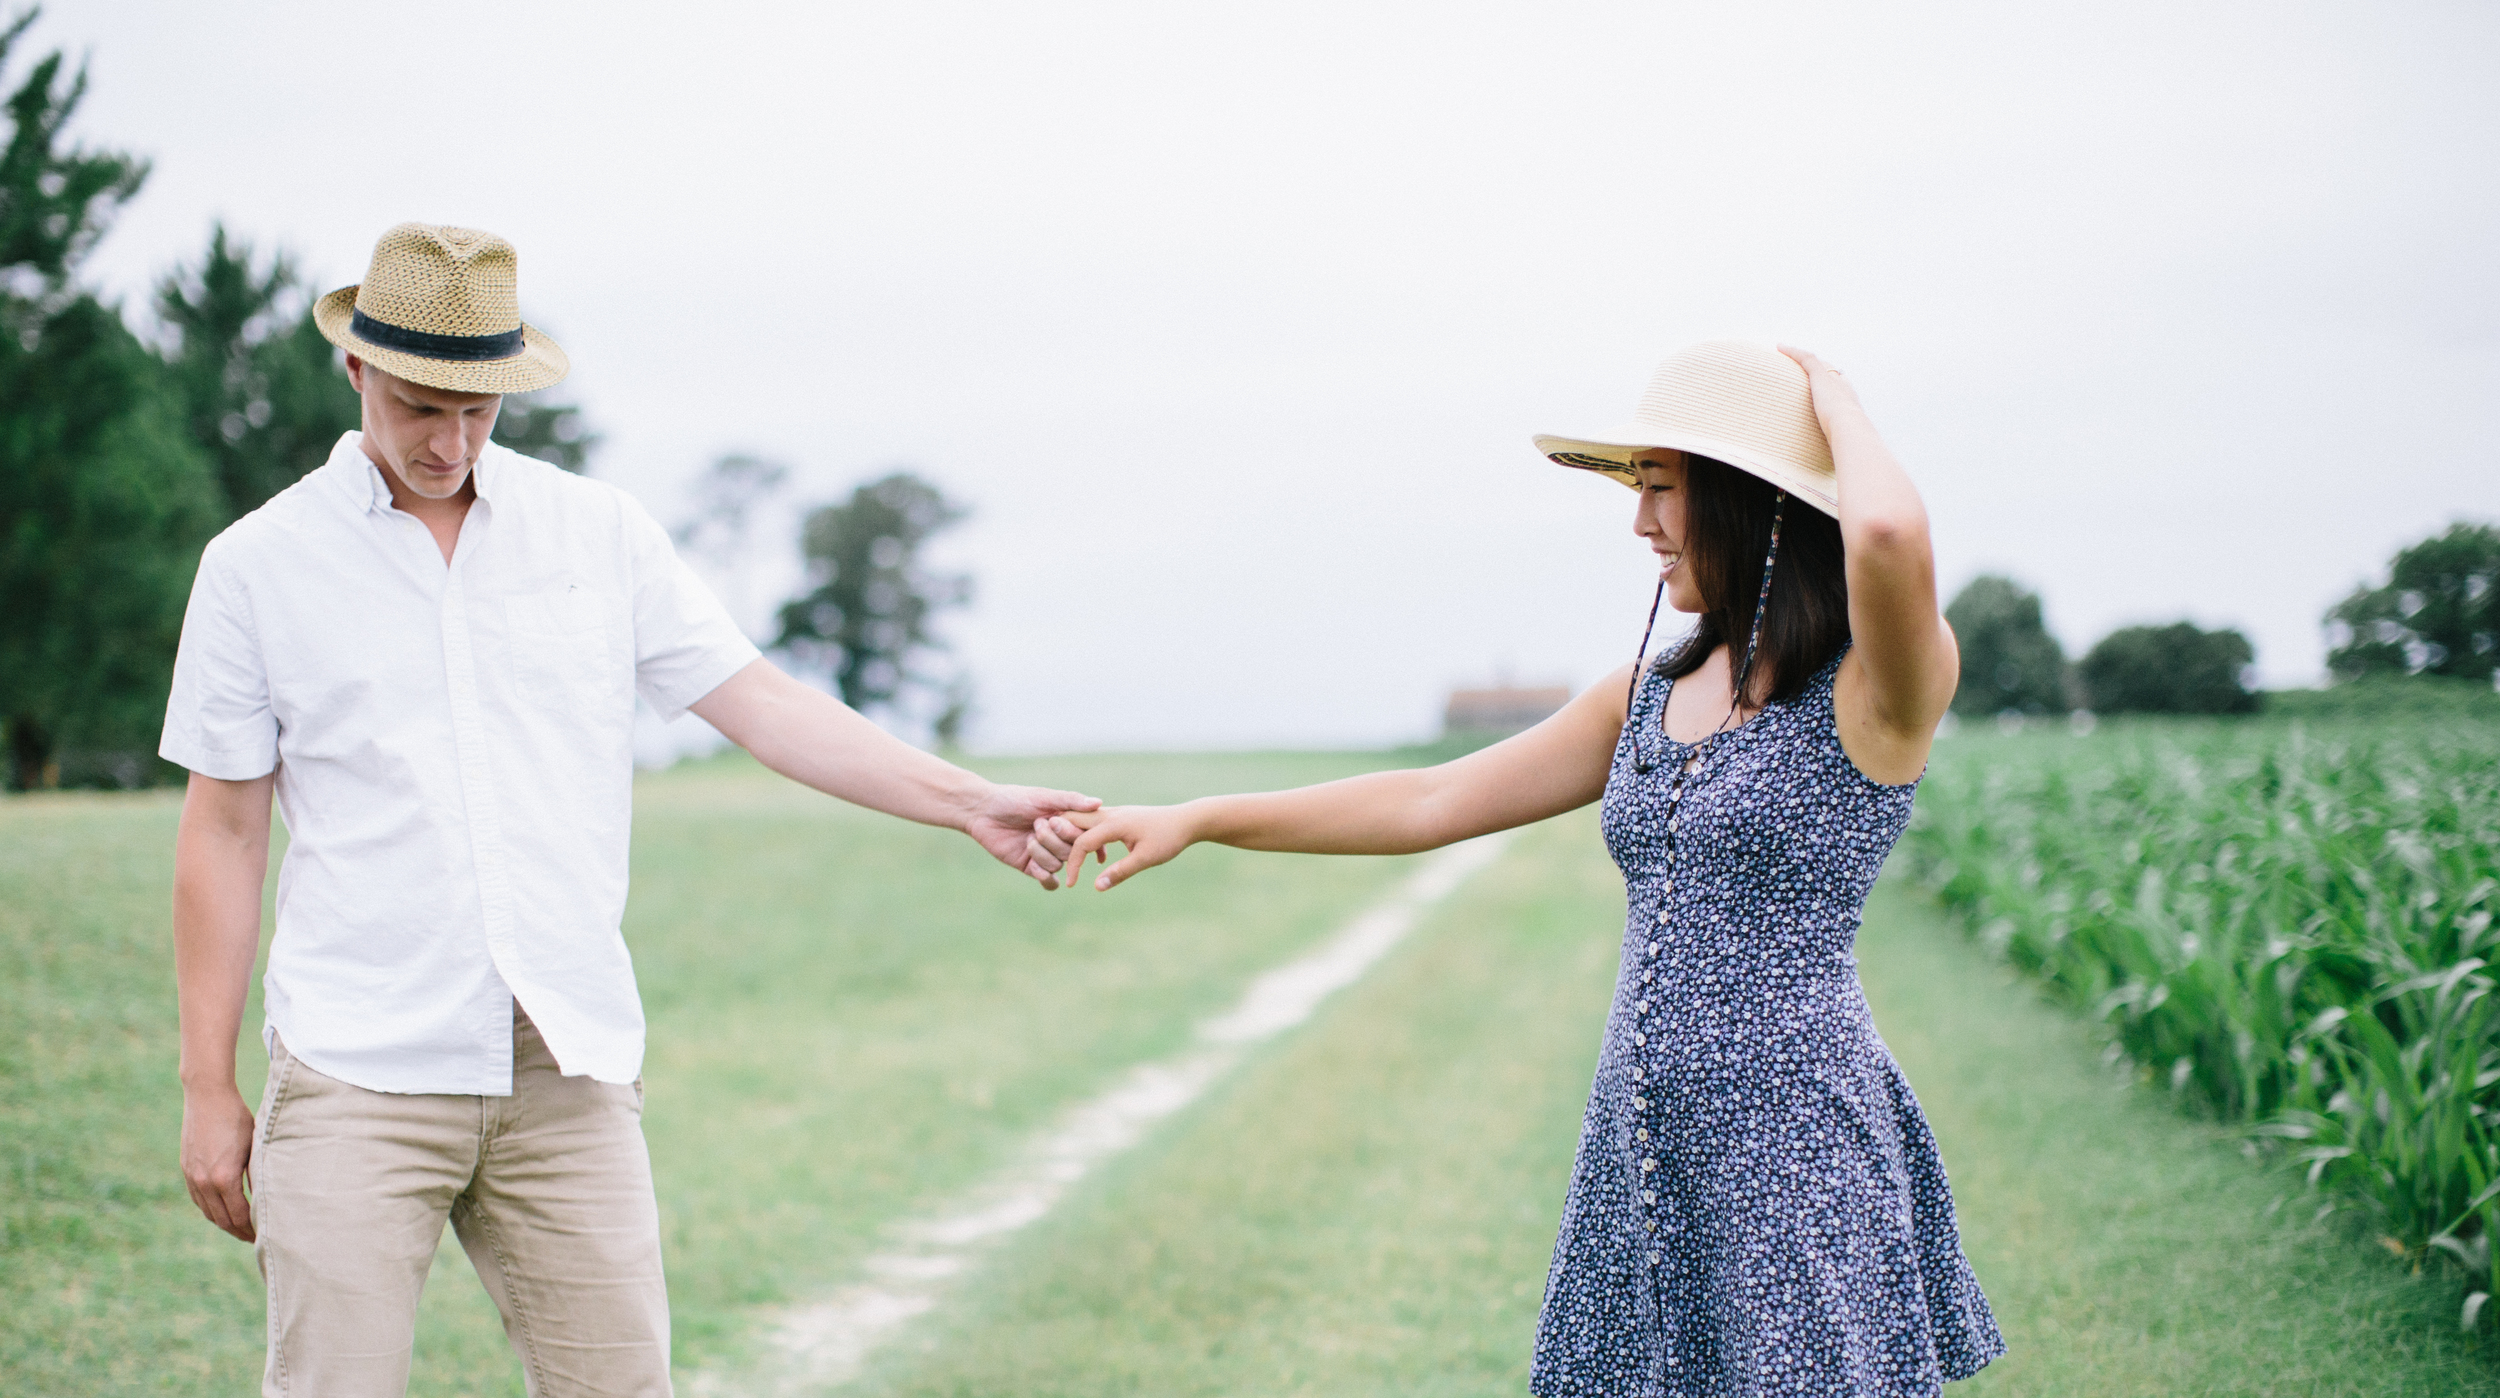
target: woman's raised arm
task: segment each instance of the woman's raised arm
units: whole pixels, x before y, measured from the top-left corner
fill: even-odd
[[[1598,682],[1537,726],[1483,750],[1433,767],[1374,773],[1287,791],[1207,797],[1176,806],[1115,808],[1102,814],[1076,842],[1065,878],[1071,888],[1088,855],[1102,854],[1107,866],[1094,884],[1105,891],[1134,874],[1169,860],[1192,843],[1209,842],[1256,850],[1340,854],[1402,854],[1440,847],[1468,838],[1541,820],[1588,804],[1602,793],[1622,725],[1631,670],[1627,665]],[[1112,843],[1126,847],[1116,864],[1103,852]]]
[[[1838,475],[1839,521],[1845,551],[1850,623],[1855,644],[1834,689],[1842,744],[1861,771],[1878,782],[1901,783],[1915,778],[1923,768],[1932,736],[1959,683],[1957,644],[1939,612],[1927,512],[1914,484],[1876,431],[1845,376],[1810,352],[1782,346],[1807,372],[1814,407],[1828,441]]]

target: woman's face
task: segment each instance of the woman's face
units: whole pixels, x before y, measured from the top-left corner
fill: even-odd
[[[1686,517],[1685,466],[1680,452],[1659,449],[1642,452],[1634,461],[1641,487],[1634,532],[1646,541],[1659,558],[1668,604],[1678,612],[1698,614],[1707,607],[1691,571],[1681,566],[1685,543]]]

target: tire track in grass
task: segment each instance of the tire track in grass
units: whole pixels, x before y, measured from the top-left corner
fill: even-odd
[[[1330,995],[1356,982],[1403,939],[1423,914],[1496,858],[1511,839],[1507,832],[1461,843],[1431,855],[1417,872],[1314,951],[1258,976],[1230,1009],[1199,1024],[1192,1045],[1169,1057],[1136,1066],[1100,1094],[1071,1108],[1021,1152],[1014,1164],[933,1214],[895,1228],[896,1245],[865,1260],[866,1278],[819,1301],[783,1311],[768,1328],[759,1360],[745,1373],[699,1373],[688,1388],[701,1398],[801,1394],[839,1387],[858,1373],[864,1360],[905,1323],[931,1309],[983,1252],[1048,1214],[1076,1181],[1141,1140],[1154,1125],[1188,1106],[1261,1044],[1305,1022]]]

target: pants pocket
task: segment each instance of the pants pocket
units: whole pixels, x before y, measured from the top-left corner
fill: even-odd
[[[254,1147],[256,1153],[271,1140],[276,1117],[287,1099],[289,1089],[293,1083],[298,1060],[287,1050],[282,1039],[273,1032],[271,1036],[272,1057],[269,1078],[265,1085],[256,1129]]]

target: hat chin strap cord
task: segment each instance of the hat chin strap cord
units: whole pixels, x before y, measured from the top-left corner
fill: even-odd
[[[1731,687],[1731,704],[1717,726],[1699,742],[1691,760],[1678,774],[1676,789],[1670,796],[1671,807],[1680,796],[1685,776],[1700,769],[1704,759],[1717,738],[1728,730],[1742,703],[1758,649],[1777,557],[1787,492],[1777,490],[1769,544],[1746,648]],[[1642,676],[1646,654],[1668,578],[1662,572],[1645,625],[1627,693],[1627,727],[1634,741],[1634,772],[1647,775],[1655,765],[1645,748],[1645,726],[1634,721],[1635,700]],[[1662,729],[1665,717],[1662,706],[1660,725]]]

